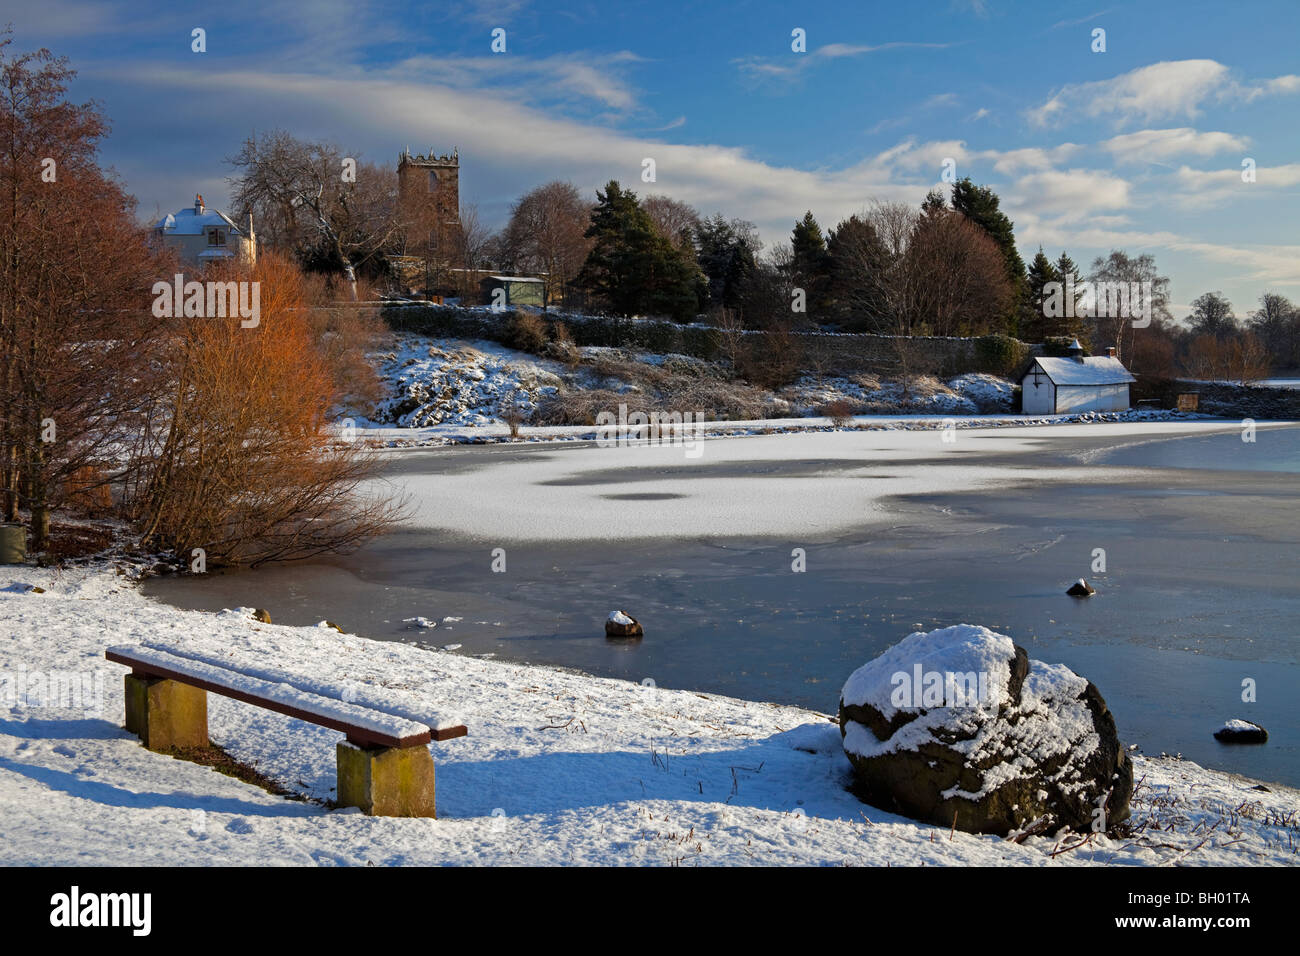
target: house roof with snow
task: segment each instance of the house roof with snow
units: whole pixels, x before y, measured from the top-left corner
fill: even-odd
[[[542,283],[541,279],[530,277],[500,276],[498,275],[491,275],[480,281],[493,281],[515,283]]]
[[[243,235],[243,231],[226,215],[217,210],[204,207],[199,199],[194,205],[169,214],[155,224],[154,228],[166,235],[183,235],[199,236],[204,234],[206,229],[212,227],[223,227],[238,235]]]
[[[1037,367],[1056,385],[1109,385],[1133,383],[1137,381],[1116,357],[1101,356],[1078,358],[1036,357],[1025,375],[1031,375]]]

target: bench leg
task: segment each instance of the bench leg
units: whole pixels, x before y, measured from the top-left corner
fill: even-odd
[[[340,805],[360,807],[366,814],[378,816],[423,817],[436,817],[434,764],[427,746],[414,746],[402,748],[368,747],[344,740],[337,745],[337,800]]]
[[[125,676],[126,729],[140,737],[149,750],[164,751],[179,747],[205,747],[209,745],[207,718],[207,695],[205,691],[177,681],[132,673]]]

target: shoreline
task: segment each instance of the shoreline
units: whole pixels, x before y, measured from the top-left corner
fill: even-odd
[[[996,428],[1020,428],[1077,425],[1182,423],[1188,425],[1237,426],[1239,419],[1167,410],[1130,410],[1126,412],[1097,412],[1044,416],[1030,416],[1011,414],[942,415],[919,413],[912,415],[890,414],[852,416],[849,424],[837,425],[825,416],[767,419],[703,421],[688,426],[696,435],[690,440],[796,434]],[[480,425],[442,425],[409,427],[369,424],[355,426],[351,440],[359,439],[382,451],[436,448],[450,445],[533,444],[601,441],[600,433],[595,425],[524,426],[517,438],[511,438],[509,426],[500,423]],[[1298,425],[1299,420],[1259,420],[1262,427]]]
[[[706,864],[784,863],[1044,865],[1293,864],[1286,827],[1269,821],[1300,812],[1300,790],[1268,786],[1183,761],[1135,755],[1134,831],[1123,837],[1100,836],[1065,856],[1053,857],[1054,839],[1033,836],[1021,844],[914,823],[863,804],[846,789],[848,768],[834,723],[809,710],[419,650],[316,628],[258,624],[243,610],[215,614],[167,608],[106,567],[86,570],[19,569],[13,576],[46,588],[45,594],[3,592],[0,605],[15,637],[0,653],[9,671],[26,658],[42,667],[102,668],[105,645],[159,637],[231,653],[269,654],[286,670],[379,686],[395,703],[457,713],[471,725],[471,737],[437,747],[439,820],[374,818],[281,799],[202,767],[149,753],[121,729],[120,669],[109,667],[103,717],[13,712],[0,731],[0,797],[7,806],[5,862],[121,862],[118,838],[86,842],[87,832],[132,833],[132,863],[494,863]],[[214,739],[238,758],[306,796],[329,796],[335,734],[233,701],[213,698],[209,717]],[[142,798],[123,800],[113,795],[143,788]],[[689,829],[697,838],[689,848],[679,838]],[[574,730],[548,729],[570,717]]]
[[[809,439],[771,437],[694,464],[633,450],[483,448],[394,457],[398,482],[409,470],[443,502],[424,513],[445,519],[442,528],[413,525],[348,558],[214,579],[162,578],[145,588],[177,606],[213,610],[242,603],[268,607],[276,619],[306,625],[325,617],[372,639],[437,647],[639,682],[647,675],[669,686],[832,711],[835,680],[912,631],[969,622],[998,628],[1035,652],[1073,665],[1106,693],[1128,736],[1148,750],[1187,751],[1203,764],[1294,783],[1299,762],[1291,749],[1247,754],[1222,749],[1195,727],[1234,716],[1231,672],[1268,672],[1269,694],[1255,709],[1265,725],[1287,726],[1296,716],[1282,701],[1300,693],[1300,672],[1283,639],[1298,612],[1288,527],[1292,495],[1288,475],[1268,471],[1231,473],[1077,465],[1078,456],[1093,457],[1108,426],[1074,427],[1072,439],[1044,429],[963,437],[954,450],[932,435],[897,433],[891,441],[863,445],[853,436],[821,436],[806,462],[782,449]],[[646,641],[616,648],[599,637],[599,624],[614,606],[624,606],[647,625]],[[1110,548],[1113,567],[1100,577],[1098,597],[1078,604],[1061,593],[1088,568],[1096,545]],[[538,534],[507,519],[532,514],[532,494],[556,494],[557,533]],[[615,541],[592,532],[605,527],[600,508],[611,504],[629,515]],[[766,499],[793,512],[754,518],[757,484],[775,492]],[[490,573],[490,551],[499,546],[509,554],[509,574]],[[1142,443],[1168,437],[1163,427],[1125,430]],[[793,547],[805,551],[811,574],[790,574]],[[652,455],[635,467],[605,467],[642,455]],[[1133,668],[1151,675],[1145,686],[1129,680]],[[467,533],[489,522],[495,530],[483,538]],[[813,525],[813,513],[834,519],[830,528]],[[805,507],[814,496],[831,507]],[[632,538],[645,525],[656,534]]]

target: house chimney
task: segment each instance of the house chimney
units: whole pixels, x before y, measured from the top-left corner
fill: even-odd
[[[1070,344],[1067,349],[1069,357],[1080,363],[1083,363],[1083,348],[1076,337]]]
[[[201,194],[196,194],[196,198],[194,206],[195,210],[195,215],[199,215],[203,213],[205,208]]]
[[[1117,353],[1116,352],[1116,348],[1113,346],[1107,348],[1106,353],[1108,357],[1115,358]]]

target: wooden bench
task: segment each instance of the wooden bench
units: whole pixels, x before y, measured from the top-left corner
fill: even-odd
[[[164,752],[177,748],[208,746],[206,693],[211,692],[345,733],[346,739],[337,745],[337,802],[343,806],[357,806],[370,815],[435,817],[434,765],[427,744],[467,735],[464,724],[424,719],[416,720],[320,692],[325,688],[304,689],[265,671],[261,673],[174,648],[134,645],[108,648],[106,659],[133,668],[125,677],[126,730],[138,735],[149,749]]]

